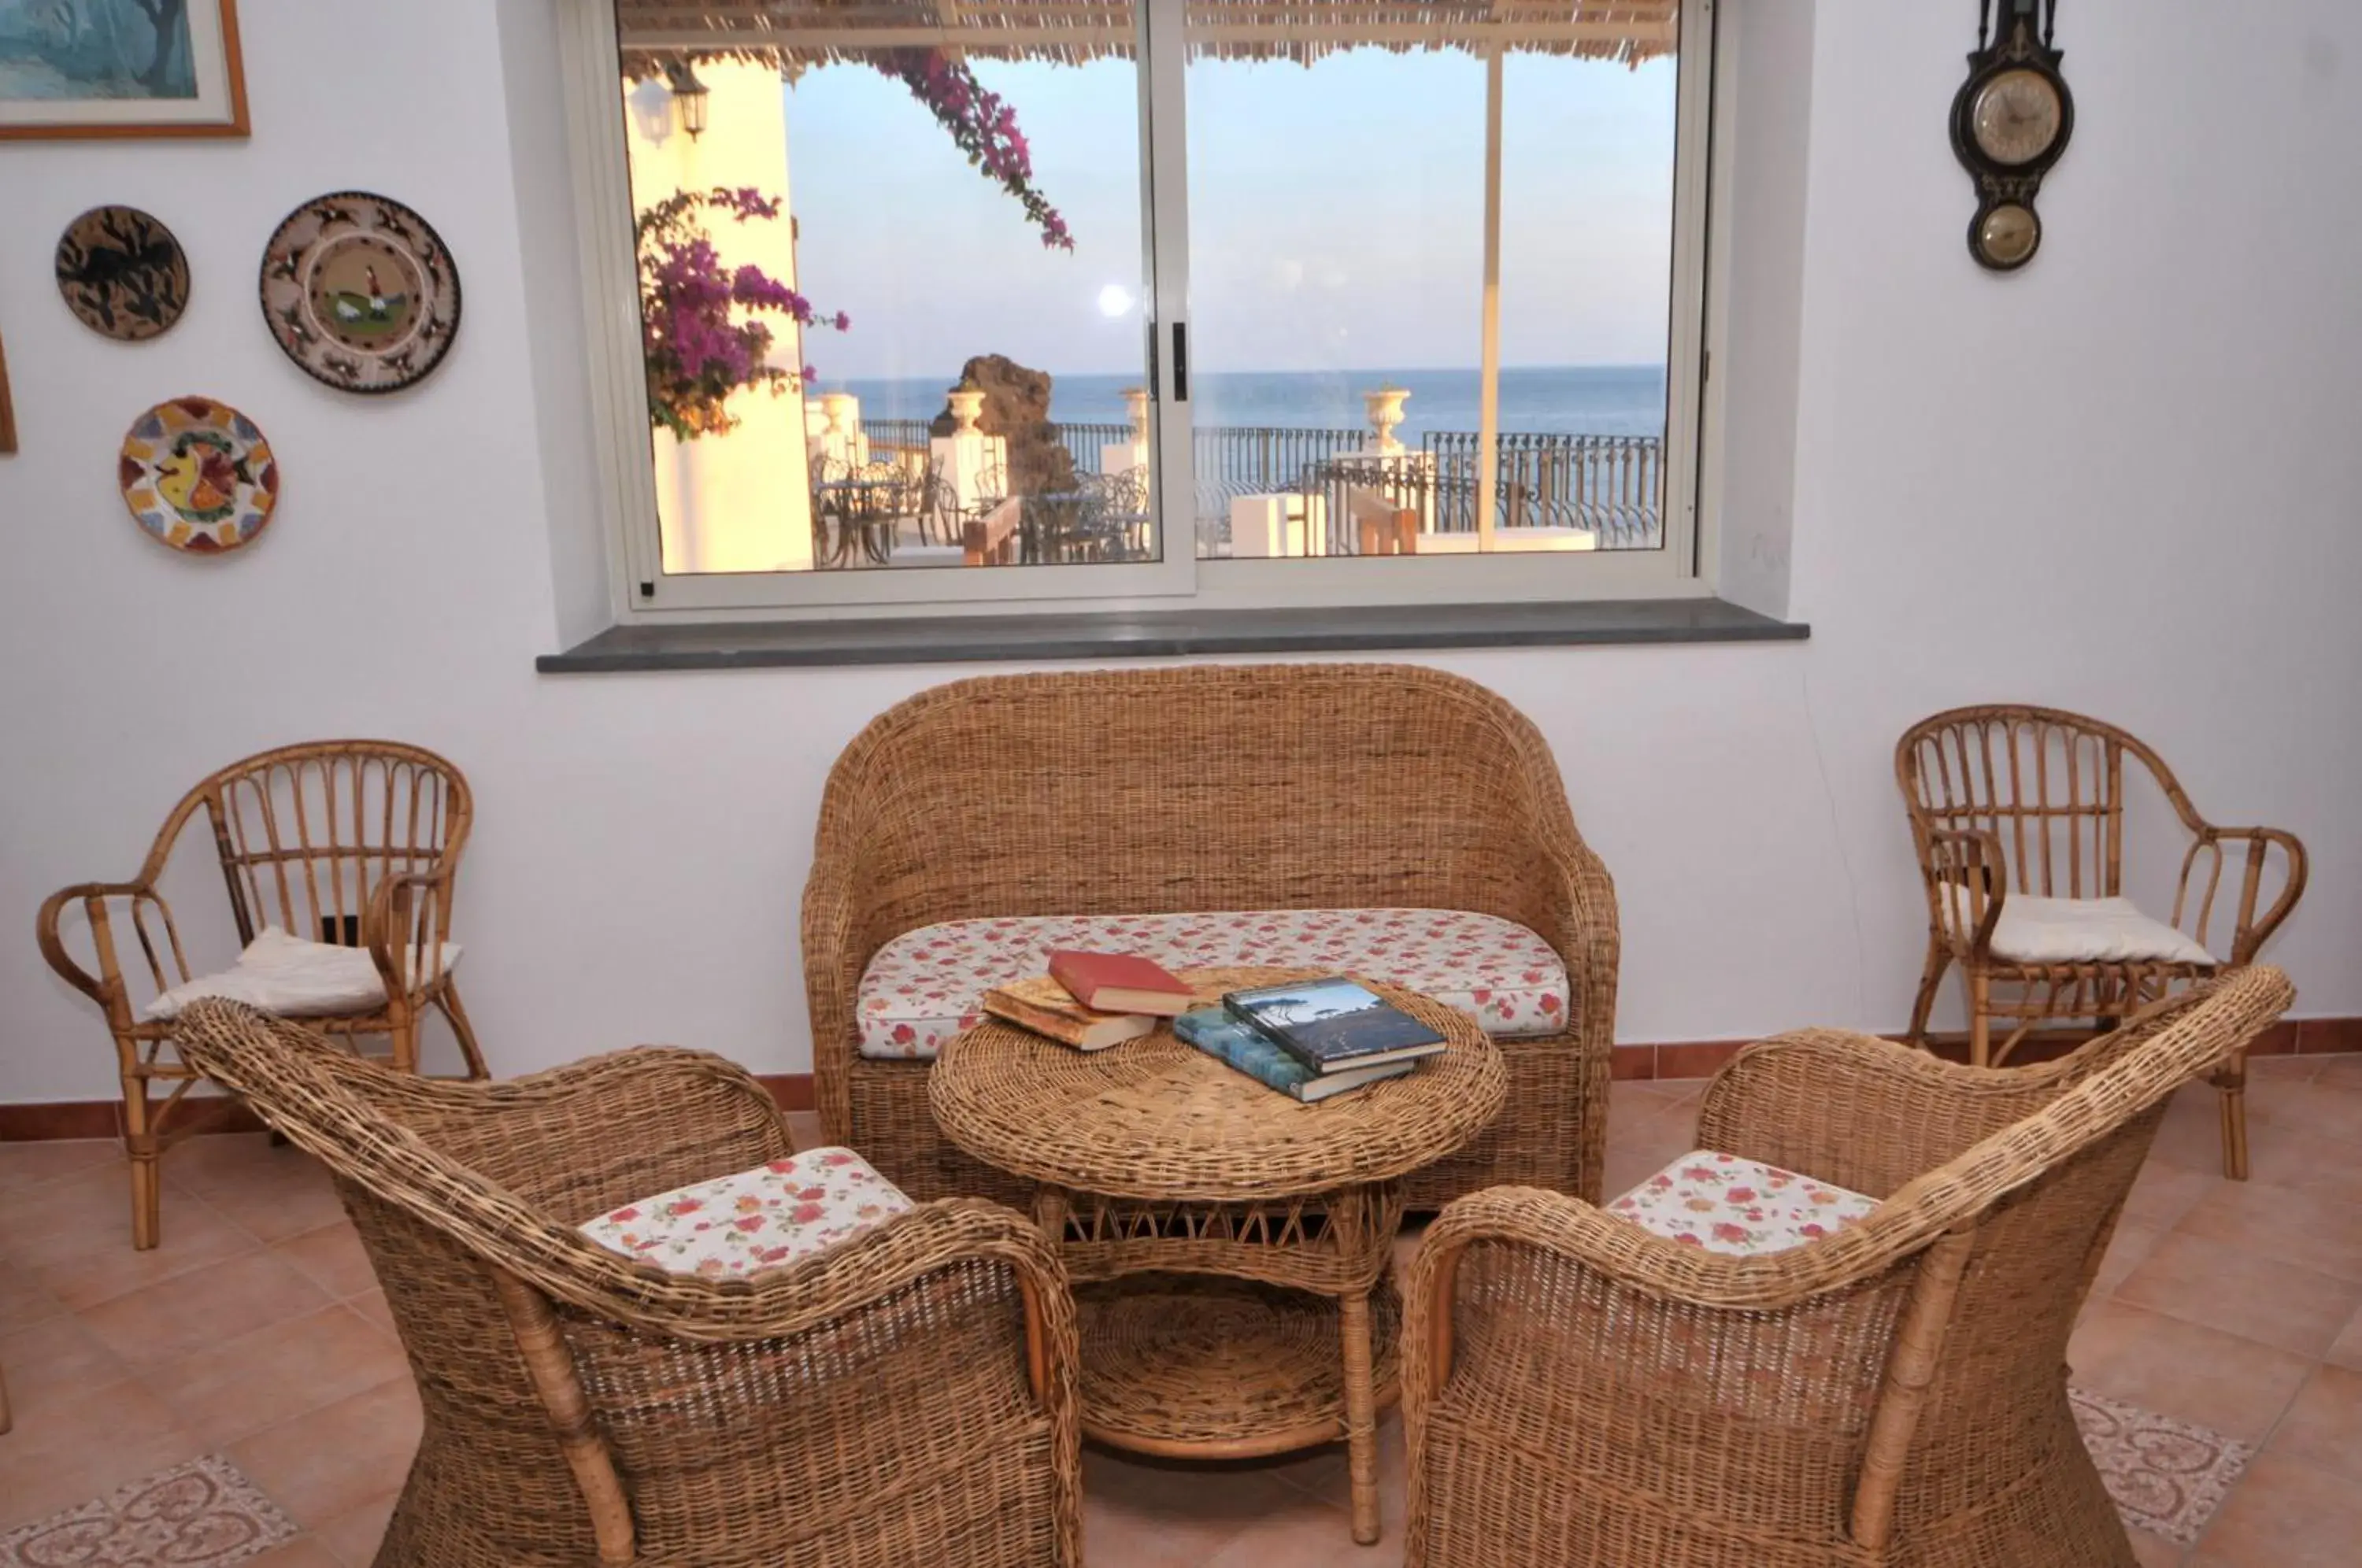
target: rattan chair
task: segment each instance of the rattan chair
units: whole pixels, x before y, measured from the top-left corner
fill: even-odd
[[[423,1441],[375,1562],[378,1568],[513,1568],[602,1563],[856,1568],[1074,1568],[1080,1561],[1079,1432],[1073,1307],[1060,1263],[1024,1217],[973,1198],[918,1207],[802,1261],[734,1279],[669,1274],[589,1242],[575,1225],[614,1206],[782,1157],[792,1149],[776,1104],[750,1075],[717,1056],[667,1048],[626,1051],[497,1085],[420,1079],[327,1047],[296,1025],[232,1003],[207,1000],[188,1010],[183,1048],[207,1076],[244,1094],[266,1121],[330,1168],[376,1271],[414,1371],[424,1414]]]
[[[2305,889],[2308,859],[2297,837],[2274,828],[2217,828],[2198,813],[2164,762],[2137,738],[2100,721],[2049,708],[1983,705],[1947,711],[1912,726],[1897,744],[1896,767],[1922,871],[1930,920],[1928,948],[1908,1037],[1923,1043],[1937,989],[1951,965],[1960,966],[1966,993],[1971,1064],[2002,1066],[2041,1021],[2090,1020],[2104,1028],[2173,989],[2249,962],[2289,915]],[[2127,758],[2148,774],[2189,836],[2169,922],[2205,948],[2233,861],[2237,888],[2220,963],[2158,961],[2022,962],[1993,953],[1993,936],[2012,894],[2093,900],[2122,896]],[[2247,1173],[2245,1052],[2229,1058],[2218,1074],[2225,1174],[2243,1180]],[[2267,907],[2261,901],[2268,864],[2279,860],[2278,897]],[[1996,1041],[1995,1021],[2014,1028]]]
[[[456,875],[472,819],[471,792],[457,767],[432,751],[386,741],[304,743],[256,755],[215,773],[190,790],[168,815],[138,872],[127,882],[75,884],[52,894],[39,911],[38,941],[50,966],[100,1007],[116,1048],[123,1095],[123,1133],[130,1167],[135,1248],[152,1249],[160,1238],[160,1158],[165,1149],[204,1124],[183,1103],[197,1077],[175,1054],[176,1021],[141,1019],[138,1010],[155,995],[193,977],[160,882],[185,827],[203,811],[226,889],[237,940],[242,948],[270,924],[305,939],[368,949],[389,999],[377,1010],[309,1020],[315,1028],[343,1037],[385,1036],[396,1066],[415,1070],[419,1023],[430,1007],[447,1020],[471,1077],[485,1077],[485,1066],[442,953],[449,933]],[[140,966],[127,970],[116,942],[116,921],[129,924]],[[71,943],[88,946],[95,975],[69,951]],[[68,913],[79,906],[86,930],[71,932]],[[151,1084],[170,1084],[160,1103],[151,1099]]]
[[[938,1133],[926,1104],[926,1062],[867,1059],[857,1052],[855,991],[868,962],[891,937],[938,922],[974,917],[1345,907],[1435,908],[1488,913],[1531,928],[1562,957],[1572,990],[1562,1032],[1497,1041],[1511,1079],[1508,1106],[1492,1130],[1459,1154],[1407,1179],[1406,1200],[1418,1209],[1501,1181],[1598,1196],[1618,958],[1617,906],[1607,872],[1577,834],[1550,747],[1530,722],[1494,691],[1442,672],[1395,666],[1195,667],[977,679],[944,685],[898,705],[873,722],[840,756],[825,787],[800,933],[821,1118],[831,1141],[855,1147],[913,1198],[965,1192],[1021,1197],[1024,1190],[953,1149]]]
[[[2171,1092],[2240,1048],[2291,1001],[2280,973],[2258,966],[2162,1003],[2063,1060],[2021,1070],[1977,1070],[1868,1036],[1812,1030],[1750,1047],[1716,1077],[1702,1110],[1698,1145],[1816,1176],[1882,1200],[1860,1221],[1808,1244],[1742,1258],[1680,1244],[1576,1199],[1505,1188],[1456,1202],[1429,1230],[1409,1277],[1403,1379],[1410,1472],[1407,1568],[1533,1568],[1573,1563],[1660,1568],[2135,1568],[2129,1540],[2076,1430],[2064,1363],[2080,1307]]]

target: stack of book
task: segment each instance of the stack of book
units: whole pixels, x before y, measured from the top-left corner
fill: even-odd
[[[1174,1034],[1271,1088],[1308,1103],[1411,1072],[1419,1059],[1445,1050],[1444,1038],[1362,986],[1339,977],[1226,993],[1220,1004],[1185,1010],[1173,1021]]]
[[[1152,960],[1135,955],[1059,950],[1049,955],[1050,974],[987,990],[981,1002],[987,1013],[1085,1051],[1098,1050],[1150,1032],[1160,1019],[1180,1015],[1198,999],[1195,992]]]

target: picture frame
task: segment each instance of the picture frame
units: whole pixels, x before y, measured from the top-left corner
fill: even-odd
[[[244,138],[250,132],[236,0],[0,0],[0,140],[208,137]]]

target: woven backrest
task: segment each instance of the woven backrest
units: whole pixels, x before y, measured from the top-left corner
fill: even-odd
[[[2071,899],[2114,897],[2122,891],[2125,765],[2127,756],[2148,769],[2185,821],[2193,813],[2163,762],[2136,738],[2103,722],[2059,710],[2025,706],[1977,706],[1947,711],[1911,726],[1896,745],[1897,776],[1916,831],[1991,830],[2001,843],[2014,891]]]
[[[1540,878],[1500,825],[1546,817],[1566,840],[1575,836],[1555,764],[1534,726],[1499,696],[1458,677],[1408,667],[1278,665],[1165,668],[973,679],[939,687],[889,710],[846,749],[829,779],[818,834],[859,844],[873,925],[864,954],[894,933],[941,919],[1006,915],[1375,906],[1465,908],[1539,924]],[[942,873],[947,856],[957,860],[956,888]]]
[[[381,740],[305,743],[257,755],[218,771],[193,789],[168,823],[166,838],[201,804],[212,828],[242,945],[270,924],[308,940],[359,944],[361,917],[379,886],[390,877],[432,872],[457,860],[473,814],[469,786],[452,763],[423,748]],[[448,935],[448,899],[425,901],[435,940]]]

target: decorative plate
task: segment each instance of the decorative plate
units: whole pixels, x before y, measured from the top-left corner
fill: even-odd
[[[211,399],[193,396],[176,399],[150,409],[133,425],[122,446],[118,477],[130,513],[149,533],[171,547],[193,553],[221,553],[248,543],[268,523],[277,502],[280,477],[270,447],[259,428],[240,413]]]
[[[460,320],[461,294],[455,266],[438,235],[418,214],[398,201],[365,193],[348,192],[322,196],[297,207],[281,225],[267,246],[260,279],[260,298],[267,323],[282,349],[306,372],[334,388],[365,393],[389,392],[415,383],[432,371],[450,349]]]
[[[185,310],[190,292],[190,273],[184,251],[170,229],[154,216],[130,206],[108,205],[86,211],[68,226],[57,246],[54,274],[68,308],[83,323],[105,337],[131,342],[154,337],[170,328]]]

